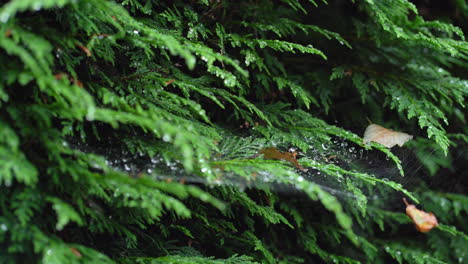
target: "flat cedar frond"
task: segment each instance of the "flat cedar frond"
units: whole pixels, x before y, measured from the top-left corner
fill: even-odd
[[[465,39],[468,9],[463,1],[431,6],[424,1],[324,1],[266,0],[250,1],[36,0],[8,0],[0,8],[0,263],[320,263],[462,263],[466,257],[468,200],[463,188],[467,135],[466,116],[468,43]],[[435,214],[438,222],[429,233],[418,234],[404,213],[403,198]],[[399,146],[362,137],[369,121],[415,137]]]

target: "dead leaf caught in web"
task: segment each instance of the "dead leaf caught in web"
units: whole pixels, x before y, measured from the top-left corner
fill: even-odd
[[[88,57],[91,57],[92,55],[91,51],[85,46],[77,43],[76,46],[80,48]]]
[[[259,150],[260,154],[263,154],[264,159],[271,159],[282,160],[287,161],[291,163],[297,168],[303,171],[305,170],[298,162],[297,158],[296,160],[297,153],[296,151],[288,152],[282,152],[277,149],[278,148],[271,147],[270,148],[266,148]]]
[[[412,220],[415,224],[417,230],[424,233],[430,231],[430,230],[438,225],[438,221],[433,213],[427,213],[423,211],[416,208],[416,206],[408,203],[404,197],[403,200],[406,205],[406,213]]]
[[[82,256],[82,255],[76,248],[72,247],[70,247],[71,252],[78,258],[81,258]]]
[[[370,124],[365,131],[363,140],[364,144],[369,144],[367,143],[374,142],[379,143],[389,148],[391,148],[397,145],[401,147],[405,143],[413,138],[413,136],[406,133],[393,131],[393,130],[385,128],[379,125],[374,124]]]

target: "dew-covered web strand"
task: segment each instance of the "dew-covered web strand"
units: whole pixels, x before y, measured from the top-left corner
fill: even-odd
[[[405,174],[403,177],[395,163],[384,153],[378,150],[367,150],[354,144],[341,139],[334,139],[328,144],[322,146],[322,151],[312,155],[316,161],[328,164],[332,164],[337,166],[350,172],[356,172],[363,173],[381,180],[388,181],[392,181],[401,184],[405,189],[408,183],[415,179],[423,165],[418,161],[416,156],[411,149],[404,147],[395,147],[391,150],[401,161]],[[395,195],[395,191],[387,186],[380,188],[381,183],[374,185],[366,185],[363,187],[376,186],[369,190],[362,188],[362,190],[369,200],[376,199],[384,199]],[[337,189],[342,189],[344,185],[333,187]],[[348,175],[347,178],[354,177]]]
[[[184,183],[210,186],[227,185],[242,189],[249,188],[256,188],[260,189],[264,187],[274,191],[293,195],[302,193],[294,184],[286,184],[278,182],[273,175],[268,172],[259,172],[255,178],[247,180],[232,173],[221,172],[221,176],[211,181],[194,173],[190,174],[186,172],[178,161],[168,161],[157,155],[150,158],[142,153],[131,153],[120,148],[115,142],[106,142],[91,146],[80,141],[71,139],[71,146],[86,153],[95,153],[105,157],[107,167],[124,172],[130,175],[138,176],[144,173],[157,180],[166,181],[178,181]],[[397,167],[385,154],[377,150],[366,150],[354,144],[342,139],[334,139],[328,144],[323,144],[317,148],[312,148],[306,153],[299,155],[323,164],[333,164],[348,171],[366,173],[380,179],[397,182],[405,188],[422,166],[408,148],[395,148],[391,150],[402,160],[402,164],[405,170],[405,176],[401,176]],[[312,182],[331,194],[344,199],[353,198],[357,199],[356,195],[347,189],[346,180],[349,175],[345,175],[341,178],[329,175],[317,169],[308,167],[306,171],[296,170],[302,179]],[[371,187],[363,183],[359,185],[363,194],[370,200],[377,200],[382,201],[400,199],[403,194],[396,195],[396,191],[387,186],[375,185]],[[359,183],[359,180],[354,180],[354,183]]]
[[[77,150],[87,153],[92,153],[104,156],[106,165],[112,169],[123,172],[131,176],[137,177],[144,173],[156,180],[171,182],[176,181],[181,183],[203,185],[208,187],[225,186],[231,186],[242,190],[246,189],[269,189],[287,195],[295,195],[304,194],[293,184],[286,184],[276,181],[274,175],[266,171],[261,171],[257,173],[257,177],[248,180],[232,173],[226,172],[222,173],[222,176],[210,181],[203,177],[194,173],[187,173],[183,168],[180,161],[169,161],[158,155],[156,155],[150,158],[142,153],[131,153],[126,150],[122,150],[117,143],[111,140],[92,145],[71,137],[66,144]],[[335,187],[331,186],[324,181],[320,181],[319,178],[325,178],[326,175],[316,171],[314,180],[309,178],[312,174],[312,170],[308,172],[304,172],[300,178],[309,180],[324,190],[336,196],[342,197],[353,198],[354,194]]]

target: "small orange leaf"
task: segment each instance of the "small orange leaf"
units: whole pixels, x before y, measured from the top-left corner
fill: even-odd
[[[266,159],[274,159],[287,161],[293,164],[294,166],[303,171],[305,170],[298,162],[296,158],[297,154],[297,152],[296,151],[290,152],[282,152],[277,149],[273,147],[269,147],[271,148],[267,148],[261,149],[259,152],[264,155],[262,156]]]
[[[5,32],[5,37],[8,38],[12,35],[12,30],[11,29],[7,29]]]
[[[258,174],[255,172],[254,171],[251,175],[252,179],[255,180],[256,180]]]
[[[171,79],[166,82],[165,83],[166,86],[172,84],[175,80],[176,79]]]
[[[64,76],[68,78],[68,74],[61,72],[56,74],[55,73],[54,78],[57,80],[59,80],[63,78]]]
[[[325,157],[325,161],[329,163],[332,162],[337,158],[337,155],[331,155],[327,157]]]
[[[344,73],[344,75],[348,77],[352,76],[353,72],[352,69],[347,69]]]
[[[86,53],[87,56],[90,57],[92,56],[91,51],[86,47],[80,44],[76,44],[78,48],[79,47],[84,53]]]
[[[81,81],[79,80],[75,80],[72,82],[78,86],[78,87],[83,88],[83,85]]]
[[[184,176],[183,178],[179,180],[180,185],[181,184],[185,184],[186,182],[186,180]]]
[[[72,247],[70,247],[71,252],[77,257],[80,258],[82,257],[82,255],[76,248]]]
[[[165,180],[167,183],[170,183],[174,180],[172,178],[168,178]]]
[[[72,83],[76,85],[81,88],[83,88],[83,84],[80,80],[76,79],[76,80],[68,75],[69,74],[61,72],[53,75],[56,80],[59,80],[65,77],[66,78]]]
[[[107,34],[94,34],[91,36],[96,37],[100,39],[107,37],[109,37],[109,35]]]
[[[423,211],[416,208],[416,206],[408,203],[404,197],[403,200],[406,205],[406,214],[412,219],[415,224],[417,230],[424,233],[430,231],[430,230],[438,225],[438,221],[433,213],[427,213]]]

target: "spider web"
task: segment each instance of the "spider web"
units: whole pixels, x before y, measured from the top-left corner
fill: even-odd
[[[270,172],[259,171],[254,179],[248,180],[230,172],[222,173],[222,177],[209,181],[205,178],[194,173],[187,173],[178,161],[168,161],[158,155],[149,157],[141,153],[131,153],[123,149],[120,144],[111,139],[105,140],[93,145],[84,143],[79,140],[71,138],[69,144],[76,149],[88,153],[94,153],[105,157],[107,165],[111,168],[128,174],[135,177],[144,173],[149,175],[156,180],[177,181],[184,183],[210,186],[227,185],[243,189],[247,188],[268,189],[288,195],[299,195],[303,193],[293,184],[278,183]],[[394,147],[392,151],[402,162],[405,176],[401,175],[395,163],[383,153],[377,150],[366,150],[355,144],[339,138],[334,138],[327,144],[323,144],[318,148],[312,148],[306,153],[300,153],[298,159],[306,157],[322,164],[333,164],[348,171],[364,173],[385,181],[392,181],[400,184],[405,188],[411,187],[413,181],[417,179],[421,171],[422,165],[411,150],[407,148]],[[346,182],[352,180],[369,201],[375,200],[393,203],[401,203],[402,194],[387,186],[378,184],[372,185],[361,182],[348,176],[339,179],[312,167],[308,167],[305,171],[295,170],[298,174],[306,180],[318,185],[324,190],[335,196],[344,200],[360,199],[356,194],[350,191]],[[288,151],[287,147],[277,147],[282,151]]]

